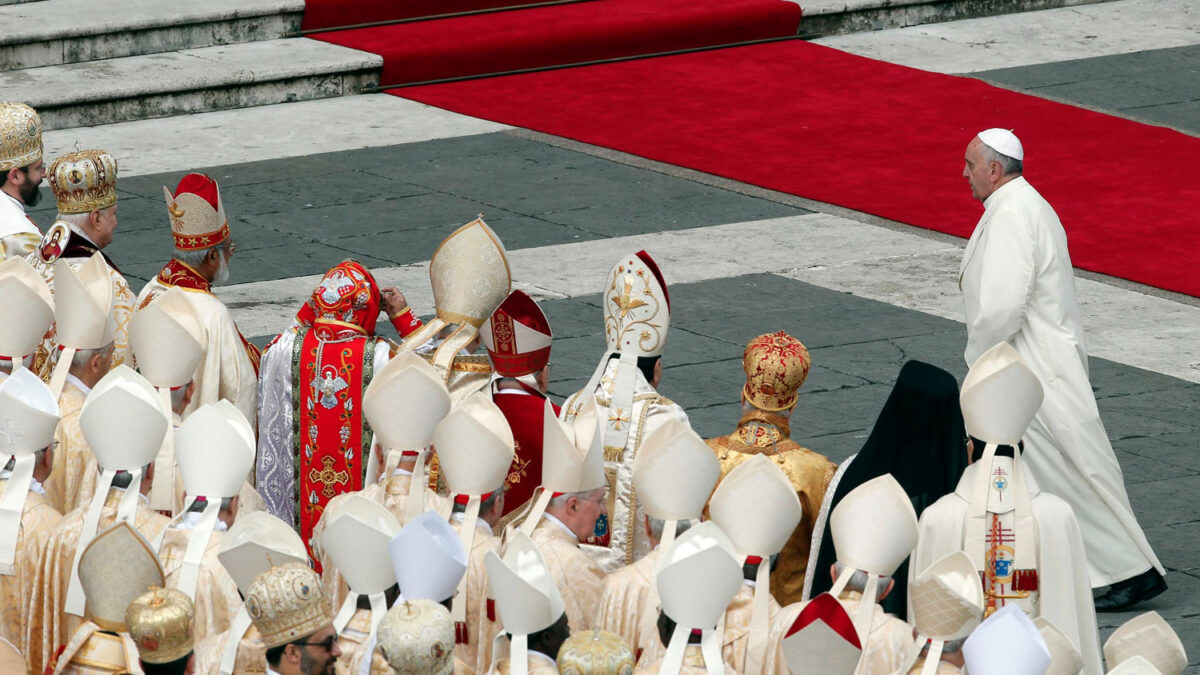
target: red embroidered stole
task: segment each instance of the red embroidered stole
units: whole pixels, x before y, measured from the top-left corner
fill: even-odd
[[[505,482],[507,487],[503,517],[525,506],[541,482],[542,472],[543,423],[545,396],[520,382],[524,389],[534,395],[524,395],[517,393],[504,394],[502,390],[493,393],[493,401],[508,421],[516,442],[514,458]],[[552,404],[555,412],[559,411],[558,406]]]
[[[310,541],[313,530],[329,500],[339,494],[361,490],[371,434],[361,411],[362,396],[373,375],[373,362],[376,339],[360,335],[336,341],[322,341],[316,330],[308,329],[296,337],[293,355],[293,407],[295,455],[298,492],[296,502],[298,507],[302,538],[314,562]]]
[[[178,286],[185,289],[201,291],[211,294],[211,284],[197,272],[182,262],[172,258],[159,273],[157,280],[161,283],[168,286]],[[259,373],[261,354],[260,350],[250,342],[237,330],[239,338],[253,367],[256,377]],[[143,306],[153,299],[153,295],[149,295],[141,306]]]

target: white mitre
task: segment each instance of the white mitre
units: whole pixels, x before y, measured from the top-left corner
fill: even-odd
[[[634,460],[632,468],[632,482],[641,506],[650,518],[665,521],[659,546],[665,548],[674,541],[678,520],[699,520],[721,474],[719,461],[705,442],[685,424],[671,416],[644,440]]]
[[[565,614],[565,605],[551,573],[537,547],[527,535],[518,531],[508,543],[503,558],[491,550],[484,556],[491,591],[501,623],[510,637],[510,675],[528,675],[528,636],[553,626]]]
[[[385,592],[396,583],[389,553],[389,543],[402,530],[399,521],[385,506],[359,494],[352,494],[341,504],[320,536],[320,544],[334,566],[346,581],[350,591],[333,622],[335,630],[340,633],[354,616],[360,594],[367,596],[371,606],[370,635],[374,633],[387,611]]]
[[[1133,618],[1117,628],[1104,644],[1103,649],[1106,663],[1112,668],[1139,656],[1147,660],[1163,675],[1180,675],[1188,664],[1186,652],[1178,636],[1168,623],[1156,612],[1150,611]]]
[[[32,482],[37,453],[51,444],[59,419],[59,409],[54,397],[46,385],[28,369],[20,368],[0,383],[0,469],[10,458],[15,462],[0,498],[0,574],[11,575],[15,573],[14,564],[24,506]]]
[[[1016,604],[1008,604],[986,620],[968,637],[963,649],[966,668],[971,675],[1044,675],[1050,666],[1051,656],[1047,646],[1038,629]]]

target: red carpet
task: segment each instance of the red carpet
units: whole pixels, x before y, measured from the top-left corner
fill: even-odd
[[[307,0],[301,30],[327,30],[347,26],[378,22],[407,20],[470,12],[500,9],[535,4],[543,4],[545,0],[354,0]]]
[[[586,2],[316,34],[313,38],[382,55],[385,61],[380,81],[383,86],[454,78],[739,43],[795,35],[800,19],[800,6],[783,0],[595,0]]]
[[[1195,213],[1200,200],[1200,138],[997,88],[977,80],[936,74],[863,58],[798,40],[666,57],[403,89],[392,93],[447,109],[595,144],[967,238],[982,211],[961,175],[965,145],[978,130],[999,126],[1015,129],[1026,149],[1026,177],[1054,205],[1069,234],[1073,261],[1078,267],[1200,297],[1200,230]]]

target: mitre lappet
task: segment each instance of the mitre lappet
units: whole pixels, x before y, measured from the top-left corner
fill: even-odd
[[[663,611],[676,624],[663,657],[660,673],[679,673],[683,663],[692,631],[701,631],[700,649],[707,672],[711,675],[724,673],[722,620],[728,605],[742,585],[742,572],[737,560],[737,553],[726,534],[712,520],[687,530],[675,540],[665,553],[656,577],[656,583]]]
[[[551,499],[556,495],[586,492],[608,485],[604,469],[601,429],[594,401],[589,400],[580,413],[570,422],[562,422],[554,415],[551,403],[546,400],[543,421],[543,457],[541,493],[535,498],[519,529],[527,535],[532,534]]]
[[[321,546],[347,583],[350,591],[334,618],[333,624],[336,631],[341,634],[356,612],[359,596],[367,596],[371,607],[369,635],[373,635],[388,610],[385,592],[396,583],[389,553],[389,543],[402,530],[399,521],[385,506],[360,495],[352,495],[326,516],[332,519],[321,534]]]
[[[488,392],[478,392],[469,397],[447,415],[435,429],[433,441],[437,451],[444,478],[454,502],[465,506],[458,534],[464,551],[470,552],[473,548],[481,502],[503,488],[505,479],[514,457],[515,443],[512,431],[503,413],[493,402]],[[464,574],[451,609],[459,642],[465,642],[467,609],[466,578]]]
[[[787,630],[782,641],[782,650],[788,669],[792,675],[853,675],[864,652],[852,619],[842,604],[831,593],[822,593],[807,603]]]
[[[764,455],[755,455],[732,470],[721,481],[708,504],[711,518],[728,535],[741,562],[758,565],[755,584],[745,668],[749,672],[758,672],[763,668],[767,655],[770,624],[770,558],[780,553],[803,515],[803,508],[789,479],[780,467]]]
[[[0,382],[0,468],[12,459],[13,466],[0,499],[0,574],[13,575],[24,507],[32,482],[37,453],[47,448],[53,441],[59,418],[59,407],[49,388],[31,371],[22,367]]]
[[[983,595],[978,574],[965,553],[955,552],[943,558],[924,571],[909,587],[912,616],[917,635],[910,659],[900,672],[907,673],[924,647],[928,647],[921,675],[936,675],[940,658],[947,642],[964,639],[982,622],[984,607]]]
[[[541,553],[531,539],[522,532],[516,532],[508,543],[502,559],[495,551],[489,551],[485,557],[491,591],[500,621],[510,638],[509,661],[509,675],[528,675],[528,635],[550,628],[565,614],[565,604]],[[502,652],[498,644],[492,649],[493,656]]]
[[[1038,617],[1034,622],[1047,646],[1052,659],[1045,675],[1079,675],[1085,665],[1079,652],[1061,630],[1045,617]]]
[[[452,366],[457,355],[479,335],[479,328],[505,299],[511,290],[511,275],[503,243],[480,217],[452,232],[439,246],[431,258],[429,271],[436,316],[406,339],[401,347],[401,352],[422,348],[431,340],[437,340],[444,329],[454,327],[434,348],[432,362],[452,393],[466,395],[484,387],[490,379],[490,369],[486,369],[487,378],[466,378],[461,383],[455,378]]]
[[[389,360],[375,376],[363,394],[363,412],[375,435],[375,441],[384,457],[382,474],[378,474],[378,459],[368,463],[366,485],[377,479],[386,483],[402,460],[415,459],[405,511],[405,522],[420,514],[425,509],[426,471],[434,430],[438,424],[450,411],[451,399],[442,377],[427,361],[410,352],[405,352]]]
[[[81,549],[78,573],[86,599],[85,623],[76,631],[58,658],[54,673],[123,672],[140,672],[138,665],[139,654],[126,623],[126,610],[135,599],[153,588],[164,588],[165,578],[157,557],[150,545],[129,523],[120,522],[99,535]]]
[[[1158,612],[1151,611],[1137,616],[1118,627],[1103,645],[1105,661],[1113,674],[1123,667],[1127,673],[1159,673],[1163,675],[1180,675],[1188,665],[1187,653],[1179,637]],[[1132,664],[1139,659],[1144,659],[1147,664]]]
[[[61,394],[76,350],[100,349],[114,342],[116,324],[113,316],[114,290],[113,282],[102,254],[97,251],[74,271],[64,258],[54,261],[56,340],[61,350],[49,383],[50,388],[56,397]]]
[[[272,567],[290,563],[307,564],[307,551],[300,537],[290,525],[265,511],[256,511],[247,514],[232,525],[223,540],[218,558],[238,587],[239,592],[246,598],[253,579]],[[223,675],[233,675],[239,644],[252,623],[244,605],[231,622],[228,640],[222,653],[219,672]]]
[[[197,503],[204,504],[199,521],[191,531],[183,560],[177,588],[194,600],[202,558],[217,524],[223,501],[237,496],[253,465],[255,453],[254,430],[239,410],[223,398],[216,403],[201,406],[184,421],[177,433],[177,459],[185,490],[185,504],[176,522]],[[171,528],[167,527],[160,533],[156,548],[161,548],[163,538]]]
[[[11,257],[0,262],[0,297],[5,298],[5,320],[0,327],[0,365],[11,363],[14,370],[24,368],[24,358],[34,352],[53,322],[55,314],[55,304],[50,290],[44,279],[21,257]]]
[[[85,513],[65,604],[65,612],[81,617],[84,609],[84,596],[78,573],[79,561],[86,546],[94,538],[101,513],[116,473],[121,471],[131,473],[131,481],[118,505],[116,522],[132,522],[136,512],[144,469],[155,457],[169,428],[169,420],[162,411],[157,392],[145,378],[126,366],[120,364],[101,379],[87,396],[80,413],[80,426],[101,472],[94,494]]]
[[[177,287],[172,287],[135,312],[129,322],[129,339],[139,372],[157,389],[164,412],[169,418],[173,418],[172,391],[188,386],[203,356],[206,345],[206,334],[198,317],[185,297],[185,291]],[[151,509],[178,512],[175,472],[175,434],[173,428],[164,438],[163,445],[155,460],[155,472],[150,496]]]
[[[879,586],[879,577],[890,577],[911,552],[916,542],[918,530],[918,520],[910,500],[904,490],[889,473],[862,484],[846,495],[830,514],[830,526],[838,561],[842,568],[829,593],[837,599],[856,571],[866,572],[867,580],[854,621],[863,651],[867,650],[875,607],[883,590]]]
[[[170,588],[154,588],[132,600],[125,612],[125,620],[130,636],[137,647],[141,661],[147,664],[165,664],[177,661],[189,655],[194,649],[194,636],[192,630],[194,608],[191,598],[179,590]]]
[[[967,639],[963,647],[966,670],[972,675],[1044,675],[1050,664],[1051,656],[1048,648],[1038,629],[1018,606],[1010,604],[997,611],[980,624]]]

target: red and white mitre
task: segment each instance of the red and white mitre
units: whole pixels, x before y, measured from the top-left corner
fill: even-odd
[[[164,186],[164,190],[175,248],[182,251],[201,250],[215,246],[230,238],[230,230],[221,199],[217,182],[206,175],[193,173],[183,176],[174,193]]]
[[[533,299],[522,290],[513,290],[504,301],[479,328],[480,335],[492,361],[496,373],[505,377],[518,377],[539,371],[549,363],[552,338],[551,328],[545,315]]]
[[[799,675],[849,675],[855,671],[862,654],[863,649],[853,622],[843,606],[836,598],[828,593],[823,593],[806,604],[786,633],[782,643],[782,651],[790,672]]]

